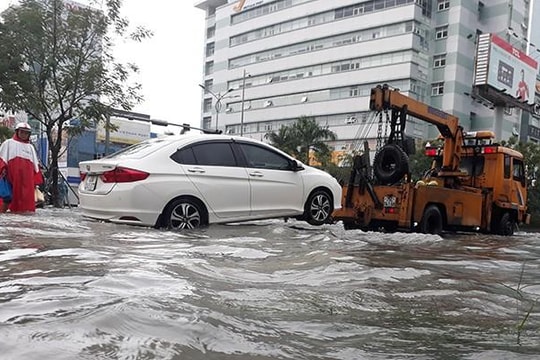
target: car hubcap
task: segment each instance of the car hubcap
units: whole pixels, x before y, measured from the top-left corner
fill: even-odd
[[[318,195],[312,200],[310,211],[312,218],[318,221],[325,221],[329,217],[330,211],[330,202],[327,196],[323,195]]]
[[[182,203],[175,208],[171,214],[170,224],[171,228],[178,229],[193,229],[199,227],[201,222],[201,217],[199,212],[197,208],[191,204],[187,203]]]

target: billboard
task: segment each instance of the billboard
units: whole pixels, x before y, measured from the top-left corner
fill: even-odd
[[[488,85],[499,92],[512,97],[519,102],[529,104],[534,104],[536,79],[536,75],[538,72],[538,62],[532,58],[494,34],[480,34],[478,40],[474,79],[473,86],[479,86]]]
[[[115,131],[110,131],[109,136],[110,142],[121,144],[135,144],[150,138],[151,128],[151,123],[145,123],[132,120],[111,117],[110,123],[119,128]],[[105,141],[106,133],[103,122],[97,127],[96,140],[101,141]]]

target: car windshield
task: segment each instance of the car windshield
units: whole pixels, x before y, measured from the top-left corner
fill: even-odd
[[[138,158],[142,158],[154,152],[160,148],[170,143],[170,141],[166,139],[152,139],[141,142],[120,150],[103,158],[108,159],[116,159],[124,157]]]

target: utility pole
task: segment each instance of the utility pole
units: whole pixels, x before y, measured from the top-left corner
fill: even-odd
[[[222,99],[226,97],[227,93],[228,94],[235,89],[230,88],[222,94],[220,93],[216,94],[210,90],[205,87],[204,85],[200,84],[199,83],[199,87],[200,87],[206,92],[207,92],[213,96],[216,100],[215,106],[216,116],[216,131],[218,131],[218,127],[219,111],[220,113],[222,106],[222,102],[221,104]]]
[[[245,90],[245,83],[246,75],[246,71],[244,68],[243,72],[242,85],[241,105],[241,116],[240,127],[241,125],[240,132],[240,136],[243,136],[244,118],[244,110]]]

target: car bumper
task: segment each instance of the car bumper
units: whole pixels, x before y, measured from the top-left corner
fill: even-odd
[[[148,226],[155,226],[163,207],[162,201],[155,194],[130,187],[126,187],[116,186],[115,189],[107,194],[100,195],[82,191],[79,191],[80,207],[83,216],[100,220],[133,225]]]

